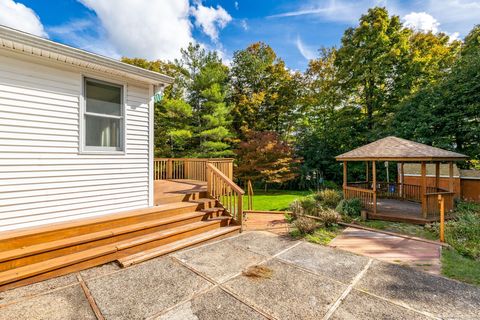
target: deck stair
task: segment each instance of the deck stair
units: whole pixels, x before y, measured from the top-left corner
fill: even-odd
[[[239,233],[240,229],[216,200],[207,198],[204,191],[192,190],[192,194],[184,194],[161,200],[159,205],[155,207],[99,217],[52,225],[43,227],[0,233],[0,291],[54,277],[116,260],[125,267],[174,251],[211,240]]]

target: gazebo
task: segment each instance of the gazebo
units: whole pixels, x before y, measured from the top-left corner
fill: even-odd
[[[443,197],[446,213],[454,209],[453,167],[454,161],[466,160],[467,156],[438,148],[392,136],[389,136],[340,155],[335,158],[343,163],[343,191],[345,199],[354,198],[359,198],[370,219],[375,219],[423,224],[440,220],[439,196]],[[398,178],[396,182],[377,181],[377,162],[388,162],[398,162]],[[421,180],[420,185],[404,184],[404,166],[407,162],[421,163]],[[348,165],[352,161],[365,162],[365,181],[348,182]],[[449,169],[449,185],[448,190],[439,187],[440,163],[448,163]],[[433,163],[435,167],[435,175],[434,184],[427,184],[426,163]]]

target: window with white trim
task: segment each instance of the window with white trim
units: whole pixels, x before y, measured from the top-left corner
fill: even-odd
[[[84,151],[123,151],[123,134],[124,126],[123,103],[123,86],[109,83],[102,81],[85,78],[84,85],[84,91],[85,105],[83,117],[84,123],[83,129]]]

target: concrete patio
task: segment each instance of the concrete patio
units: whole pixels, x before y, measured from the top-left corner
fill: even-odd
[[[0,319],[254,319],[435,319],[439,318],[472,319],[480,317],[480,288],[401,266],[387,263],[332,248],[289,239],[269,232],[246,232],[241,235],[178,252],[123,269],[112,263],[28,286],[0,293]],[[271,269],[271,276],[262,278],[248,277],[242,273],[247,266],[261,264]]]

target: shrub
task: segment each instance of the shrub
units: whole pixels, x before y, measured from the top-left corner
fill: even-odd
[[[318,216],[319,217],[321,222],[326,226],[324,227],[329,227],[338,224],[338,223],[341,219],[339,213],[332,209],[328,208],[322,210],[320,210]]]
[[[318,212],[319,207],[315,199],[311,196],[307,196],[299,200],[303,211],[302,214],[315,216],[319,213]]]
[[[465,212],[459,214],[455,220],[448,221],[445,226],[445,236],[446,242],[453,246],[458,252],[465,256],[468,256],[474,259],[480,259],[480,215],[473,212]]]
[[[329,208],[334,208],[338,205],[342,198],[341,194],[338,191],[330,189],[325,189],[318,192],[314,195],[314,198],[320,205],[325,206]]]
[[[353,199],[345,199],[341,200],[336,209],[336,211],[344,215],[351,217],[356,217],[360,216],[362,205],[360,199],[356,198],[351,198]]]
[[[312,234],[315,230],[317,228],[317,224],[316,221],[310,218],[304,217],[299,217],[296,221],[295,219],[294,226],[303,234]]]
[[[301,204],[300,200],[295,200],[290,204],[290,208],[291,214],[289,219],[291,220],[290,222],[296,219],[301,215],[303,214],[303,208]]]
[[[329,180],[325,180],[323,183],[323,188],[327,189],[340,190],[341,188],[334,182]]]

